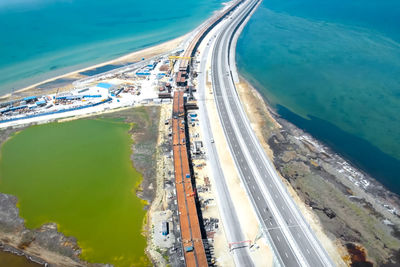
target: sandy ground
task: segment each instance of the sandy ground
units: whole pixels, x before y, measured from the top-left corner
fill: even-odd
[[[241,227],[244,231],[245,239],[254,242],[260,231],[259,224],[254,210],[251,208],[252,206],[247,196],[245,189],[238,176],[237,171],[226,140],[218,114],[215,102],[212,93],[211,84],[208,83],[207,86],[206,99],[205,99],[210,119],[217,122],[211,125],[214,138],[222,168],[229,188],[232,200],[236,208],[237,214],[240,219]],[[255,243],[260,247],[251,253],[252,258],[256,266],[273,266],[273,254],[265,239],[261,238]],[[211,70],[208,65],[208,70]]]
[[[18,90],[12,95],[11,94],[7,94],[0,97],[0,101],[7,101],[14,98],[13,95],[18,95],[19,98],[22,95],[33,95],[39,93],[43,93],[38,89],[43,85],[61,78],[66,79],[71,79],[71,83],[67,85],[60,87],[60,92],[63,91],[71,90],[73,86],[72,81],[86,76],[81,75],[78,73],[85,71],[94,69],[110,64],[121,64],[138,61],[144,58],[151,58],[158,55],[162,54],[175,49],[185,40],[188,34],[177,38],[152,47],[146,48],[142,50],[136,51],[118,58],[92,66],[82,69],[81,69],[52,78],[46,80],[29,86]],[[54,93],[59,88],[55,86],[55,88],[51,90],[47,90],[45,94]]]
[[[273,160],[273,154],[265,140],[263,131],[265,131],[264,127],[266,127],[270,130],[274,128],[280,128],[281,126],[274,120],[269,111],[268,107],[262,97],[248,82],[241,78],[241,82],[236,85],[241,100],[244,105],[246,113],[257,136],[268,155]],[[310,207],[306,206],[304,202],[300,198],[289,183],[281,177],[289,192],[309,224],[332,259],[337,266],[346,266],[342,259],[343,256],[347,255],[346,249],[340,244],[334,241],[326,235],[316,214],[314,214]]]
[[[156,194],[154,199],[147,213],[147,223],[146,227],[147,233],[147,243],[146,254],[150,257],[152,261],[155,266],[167,266],[167,261],[163,257],[163,255],[158,251],[158,246],[154,239],[154,235],[158,234],[153,231],[157,222],[158,222],[155,217],[159,212],[165,210],[166,195],[163,189],[165,172],[167,163],[165,158],[162,154],[160,147],[164,142],[169,130],[169,126],[164,124],[165,120],[170,119],[172,110],[172,103],[167,105],[161,105],[159,128],[159,135],[157,143],[157,152],[156,159],[157,163],[156,180]]]
[[[250,255],[256,266],[273,266],[273,255],[271,250],[267,244],[266,240],[262,238],[257,238],[260,233],[259,224],[256,215],[248,198],[245,189],[238,176],[237,171],[226,140],[219,118],[216,106],[212,92],[212,87],[210,81],[206,85],[205,99],[208,115],[210,119],[213,135],[217,149],[220,162],[230,193],[233,204],[240,219],[241,228],[245,237],[243,241],[250,240],[253,245],[255,241],[254,249],[251,249]],[[230,253],[228,241],[225,235],[224,231],[218,231],[215,236],[214,248],[218,266],[234,266],[233,255]],[[210,179],[211,187],[211,192],[216,192],[215,183],[215,179],[207,164],[205,171]],[[208,74],[210,73],[211,63],[211,51],[208,56],[206,68]],[[199,46],[200,55],[206,47],[206,41]],[[215,29],[205,38],[205,40],[214,35]],[[221,222],[220,226],[224,227]],[[206,75],[207,79],[210,77]],[[208,214],[207,211],[203,213]]]
[[[196,159],[194,155],[192,158],[194,173],[195,171],[196,186],[200,202],[203,202],[209,200],[210,202],[201,210],[203,219],[206,218],[215,218],[219,219],[218,228],[214,230],[213,242],[210,242],[214,249],[214,255],[216,259],[216,265],[221,266],[234,266],[232,255],[229,252],[228,243],[226,239],[225,232],[217,204],[216,197],[217,199],[215,186],[211,178],[210,187],[207,187],[206,183],[206,179],[210,180],[209,177],[212,172],[205,158],[201,156]],[[193,147],[195,141],[201,141],[206,142],[202,136],[201,129],[197,121],[194,125],[190,124],[189,125],[190,142]],[[199,190],[199,188],[207,188],[208,191]]]

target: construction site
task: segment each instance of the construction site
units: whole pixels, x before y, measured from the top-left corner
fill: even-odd
[[[156,174],[148,175],[156,178],[148,183],[148,187],[140,188],[141,192],[157,192],[148,200],[147,213],[143,231],[147,238],[146,254],[155,266],[187,266],[191,267],[220,266],[332,266],[342,264],[342,259],[336,249],[336,245],[324,231],[312,210],[324,213],[329,219],[328,227],[337,223],[331,223],[340,217],[329,208],[333,200],[317,206],[308,193],[318,184],[301,184],[297,170],[324,178],[321,165],[337,159],[319,151],[306,135],[299,137],[296,128],[285,124],[282,131],[276,124],[269,140],[264,138],[262,115],[271,111],[266,107],[256,118],[255,113],[263,102],[260,94],[246,95],[250,87],[240,78],[236,67],[235,50],[239,35],[262,0],[232,0],[201,25],[164,49],[136,55],[117,64],[108,62],[88,70],[77,71],[65,86],[61,88],[62,77],[45,85],[52,88],[10,95],[0,102],[0,129],[11,129],[56,121],[61,122],[117,111],[128,112],[130,107],[157,106],[158,138],[150,163],[154,163]],[[325,165],[330,178],[334,168],[339,169],[338,180],[342,185],[342,166]],[[293,179],[284,180],[283,170]],[[280,172],[276,167],[278,163],[286,167]],[[351,171],[344,164],[343,174]],[[342,239],[343,226],[338,231]],[[323,155],[323,159],[316,157],[317,153]],[[299,147],[294,153],[293,144]],[[270,122],[276,122],[272,114]],[[295,152],[302,156],[297,160]],[[294,191],[294,183],[300,183]],[[304,192],[306,202],[301,199]],[[339,210],[347,208],[343,204]]]
[[[237,1],[218,16],[212,19],[206,26],[199,30],[181,57],[177,56],[170,58],[170,61],[178,59],[179,61],[178,69],[175,80],[177,88],[173,96],[172,128],[173,142],[173,152],[175,183],[180,227],[181,239],[185,264],[187,266],[206,266],[213,265],[215,262],[209,249],[213,244],[208,242],[208,237],[213,236],[212,232],[218,227],[218,219],[203,219],[200,209],[199,199],[196,190],[195,180],[193,176],[192,159],[187,150],[191,150],[193,155],[201,154],[201,141],[190,144],[188,124],[188,117],[191,123],[195,122],[196,113],[187,114],[188,110],[197,109],[197,104],[193,97],[193,92],[195,89],[189,79],[196,77],[196,73],[190,68],[194,65],[197,50],[201,42],[205,37],[213,28],[219,22],[228,14],[239,5],[243,1]],[[202,202],[208,203],[214,199],[207,199]],[[205,180],[209,179],[205,176]]]
[[[135,64],[130,68],[115,72],[103,73],[79,80],[73,83],[73,88],[68,90],[63,90],[63,88],[58,88],[53,94],[31,96],[22,98],[11,99],[10,101],[0,103],[0,128],[5,128],[11,126],[15,126],[32,123],[40,123],[47,122],[61,118],[96,113],[119,108],[149,104],[158,104],[170,102],[171,85],[172,79],[169,74],[168,58],[159,56],[150,60],[145,60],[139,64]]]
[[[198,62],[196,58],[200,44],[207,34],[222,20],[244,0],[239,0],[230,5],[199,28],[185,45],[186,48],[117,69],[79,80],[73,83],[74,88],[68,92],[63,91],[48,95],[17,99],[4,103],[0,103],[0,127],[16,126],[31,123],[47,122],[61,118],[103,112],[109,110],[132,106],[161,104],[165,103],[172,108],[171,118],[166,120],[165,124],[169,125],[172,155],[171,161],[174,171],[170,176],[174,178],[166,182],[164,186],[169,193],[167,207],[161,216],[163,220],[157,224],[159,244],[169,249],[168,255],[176,259],[169,259],[179,266],[213,266],[217,264],[213,249],[215,234],[221,234],[218,213],[211,187],[210,180],[206,172],[202,171],[206,164],[202,142],[199,138],[196,109],[198,109],[196,100],[193,95],[196,90],[194,79],[198,76],[195,70]],[[211,203],[215,207],[209,209]]]

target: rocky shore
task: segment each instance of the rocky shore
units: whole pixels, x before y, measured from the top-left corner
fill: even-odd
[[[258,135],[267,146],[266,150],[273,159],[274,165],[281,175],[294,190],[306,206],[310,208],[317,217],[326,235],[334,242],[344,262],[352,266],[394,266],[400,264],[400,236],[399,232],[400,222],[399,214],[400,208],[400,199],[367,174],[357,169],[339,155],[313,137],[289,122],[282,119],[268,106],[258,92],[246,82],[242,82],[238,87],[241,98],[245,105],[250,118]]]
[[[18,255],[22,255],[35,262],[47,266],[87,266],[94,267],[107,266],[100,264],[90,264],[79,259],[79,255],[81,251],[77,244],[76,239],[72,237],[67,237],[57,231],[57,226],[54,222],[46,224],[37,229],[29,229],[24,226],[24,221],[19,215],[19,210],[17,207],[17,198],[14,196],[0,193],[0,248],[4,251],[11,252]]]
[[[131,123],[133,125],[129,133],[131,134],[133,141],[132,148],[131,160],[135,169],[142,174],[143,178],[136,191],[137,196],[146,201],[148,205],[152,202],[155,197],[156,169],[156,159],[155,161],[157,146],[156,147],[159,133],[160,107],[158,106],[143,106],[145,107],[130,108],[115,112],[111,112],[100,115],[97,117],[106,118],[123,118],[126,123]]]

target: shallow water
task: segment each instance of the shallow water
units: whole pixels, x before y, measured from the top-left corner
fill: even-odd
[[[0,8],[0,95],[51,77],[116,58],[144,47],[159,43],[182,35],[193,29],[211,15],[213,11],[222,7],[222,0],[205,0],[201,1],[189,0],[184,1],[162,0],[145,1],[131,0],[98,1],[91,0],[1,0]]]
[[[25,256],[19,256],[11,253],[0,251],[0,266],[9,267],[40,267],[41,265],[35,263],[28,260],[27,260]]]
[[[400,185],[398,180],[400,169],[400,95],[400,8],[400,2],[391,0],[387,1],[332,1],[301,0],[281,1],[272,0],[263,2],[249,22],[239,40],[237,49],[239,70],[251,81],[273,106],[283,106],[294,115],[298,115],[312,123],[306,123],[280,108],[278,112],[302,128],[319,137],[358,166],[368,172],[396,193],[400,193]],[[388,161],[393,162],[388,169],[380,163]],[[362,141],[354,144],[355,139]]]
[[[131,126],[118,120],[104,119],[92,119],[58,123],[54,123],[31,127],[15,135],[3,145],[0,164],[0,191],[17,196],[21,215],[29,228],[36,228],[45,223],[54,222],[59,225],[59,230],[68,236],[75,236],[82,251],[82,258],[91,262],[116,264],[114,266],[141,266],[149,263],[144,251],[146,244],[145,238],[142,234],[142,228],[145,216],[144,203],[135,194],[135,189],[140,182],[141,176],[132,166],[130,145],[132,141],[128,131]]]

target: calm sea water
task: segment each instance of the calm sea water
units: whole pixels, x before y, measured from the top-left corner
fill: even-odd
[[[400,193],[400,25],[400,2],[392,0],[383,1],[375,0],[332,1],[298,0],[282,1],[270,0],[264,1],[247,26],[240,38],[237,49],[239,69],[259,90],[270,103],[275,106],[281,115],[325,142],[383,183],[394,192]]]
[[[183,1],[167,0],[154,0],[150,1],[130,0],[99,1],[94,0],[0,0],[0,95],[8,92],[57,75],[112,59],[147,46],[177,37],[193,29],[211,15],[213,11],[219,9],[223,0],[187,0]]]

